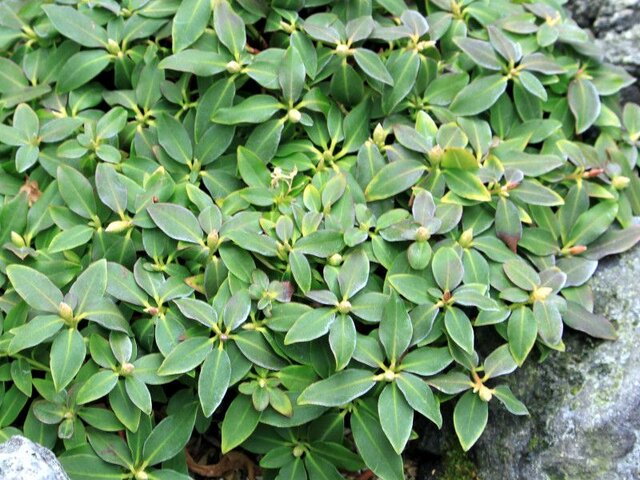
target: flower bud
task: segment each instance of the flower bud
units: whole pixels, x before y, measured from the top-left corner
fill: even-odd
[[[293,123],[299,123],[302,117],[301,112],[296,109],[290,109],[288,113],[288,120]]]
[[[216,249],[219,243],[219,235],[218,231],[214,229],[207,236],[207,246],[211,249]]]
[[[622,190],[626,188],[629,184],[630,183],[630,179],[628,177],[624,176],[615,176],[612,180],[612,184],[616,190]]]
[[[604,169],[600,168],[593,168],[583,173],[582,177],[585,178],[591,178],[596,177],[601,174],[604,173]]]
[[[443,154],[444,156],[444,151],[440,145],[434,145],[428,153],[429,158],[432,163],[435,164],[439,163],[441,161]]]
[[[343,58],[349,55],[350,51],[349,47],[345,44],[340,44],[336,46],[335,52],[338,56]]]
[[[293,456],[297,458],[299,458],[305,453],[304,448],[298,445],[296,446],[295,446],[292,452]]]
[[[333,254],[328,260],[329,264],[333,266],[337,266],[341,264],[343,260],[343,257],[339,254],[335,253],[337,254]]]
[[[59,305],[58,309],[58,313],[60,317],[66,321],[71,321],[73,318],[73,311],[71,307],[66,303],[62,301]]]
[[[336,307],[339,313],[344,314],[346,314],[350,312],[352,307],[351,303],[347,300],[343,300],[337,304]]]
[[[479,389],[478,394],[481,400],[488,402],[492,399],[493,394],[492,390],[484,385],[482,385]]]
[[[587,251],[587,247],[584,245],[576,245],[576,246],[568,248],[563,249],[562,252],[566,255],[579,255]]]
[[[148,480],[148,474],[144,471],[139,471],[135,473],[135,480]]]
[[[10,237],[12,242],[16,247],[21,248],[26,246],[25,240],[24,239],[21,235],[14,231],[11,231]]]
[[[553,291],[551,287],[538,287],[532,292],[531,297],[533,301],[542,301],[546,299],[552,292]]]
[[[417,229],[415,236],[415,240],[418,242],[423,242],[428,241],[431,235],[430,231],[426,227],[422,226]]]
[[[469,228],[462,233],[458,241],[458,242],[463,248],[467,248],[471,247],[473,240],[473,228]]]
[[[105,229],[106,232],[113,233],[119,233],[124,231],[128,229],[132,226],[132,222],[129,220],[117,220],[119,221],[114,221],[109,224]]]
[[[110,54],[114,55],[118,55],[121,51],[119,46],[117,42],[116,41],[112,39],[108,39],[107,44],[107,50]]]
[[[385,143],[387,135],[387,133],[380,123],[378,123],[374,129],[373,136],[373,140],[375,144],[379,146],[383,146]]]
[[[234,60],[232,60],[226,64],[226,68],[227,72],[231,74],[235,74],[240,72],[242,68],[240,64]]]
[[[121,372],[123,376],[129,375],[134,372],[135,367],[134,365],[128,362],[126,362],[122,364],[121,368]]]
[[[391,382],[395,380],[396,374],[391,370],[386,370],[384,374],[384,380],[388,382]]]

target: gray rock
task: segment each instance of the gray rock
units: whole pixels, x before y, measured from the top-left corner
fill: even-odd
[[[554,353],[542,364],[529,364],[515,373],[509,381],[515,394],[528,405],[532,417],[514,417],[492,402],[489,425],[474,451],[481,480],[629,480],[640,478],[640,340],[640,246],[629,252],[602,263],[592,281],[596,311],[602,313],[617,325],[619,338],[612,342],[598,341],[567,332],[565,353]]]
[[[580,26],[591,30],[596,38],[596,43],[603,51],[608,61],[623,67],[636,78],[640,77],[640,19],[640,1],[636,0],[569,0],[565,6],[571,13],[573,18]],[[625,100],[639,102],[640,98],[640,87],[636,84],[624,92]]]
[[[48,449],[22,436],[15,436],[0,445],[0,479],[5,480],[69,480],[69,478],[53,453]]]

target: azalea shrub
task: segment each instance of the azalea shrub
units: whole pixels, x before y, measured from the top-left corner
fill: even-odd
[[[589,281],[601,258],[628,249],[640,240],[640,181],[637,170],[640,133],[640,106],[620,105],[619,92],[634,81],[623,69],[607,64],[591,38],[552,0],[430,0],[409,6],[402,0],[109,0],[0,1],[0,437],[22,434],[54,450],[72,479],[184,479],[243,467],[253,479],[258,465],[264,479],[349,479],[369,470],[382,480],[404,479],[402,451],[421,433],[413,430],[416,415],[442,427],[441,404],[452,404],[452,423],[463,450],[471,448],[484,431],[491,403],[516,415],[529,414],[503,379],[524,364],[564,349],[563,334],[567,327],[601,339],[616,339],[615,327],[596,312]]]

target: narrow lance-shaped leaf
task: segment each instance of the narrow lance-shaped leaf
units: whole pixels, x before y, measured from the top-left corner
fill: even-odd
[[[307,404],[327,406],[339,406],[344,405],[363,395],[370,390],[374,386],[376,382],[371,371],[358,369],[347,369],[334,374],[328,378],[315,383],[311,385],[302,392],[298,398],[298,403],[302,405]]]
[[[203,33],[211,17],[211,8],[212,2],[209,0],[185,0],[180,3],[173,20],[172,35],[174,52],[180,52],[195,42]]]
[[[581,134],[594,124],[601,110],[601,104],[599,95],[595,87],[591,81],[584,78],[577,78],[570,82],[567,97],[570,109],[575,119],[576,133]]]

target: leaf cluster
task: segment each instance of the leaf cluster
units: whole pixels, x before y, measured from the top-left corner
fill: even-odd
[[[502,379],[529,360],[564,350],[563,333],[567,327],[601,339],[615,339],[615,327],[595,311],[589,280],[602,257],[629,249],[640,240],[640,179],[637,171],[640,136],[640,106],[619,104],[619,92],[634,81],[624,70],[606,63],[588,35],[552,0],[431,0],[415,7],[398,0],[110,0],[50,2],[0,1],[0,403],[0,438],[19,432],[55,450],[72,479],[188,479],[186,447],[204,438],[219,437],[221,454],[240,448],[254,455],[268,480],[339,479],[366,468],[383,480],[404,479],[402,454],[411,438],[416,413],[442,427],[441,404],[453,402],[453,423],[463,449],[470,449],[485,429],[491,401],[520,416],[529,413]]]

